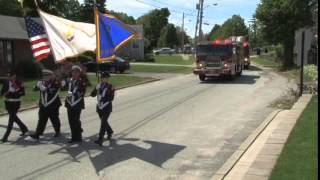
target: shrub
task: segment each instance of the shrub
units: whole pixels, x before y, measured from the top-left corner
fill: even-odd
[[[306,65],[304,68],[304,80],[307,81],[314,81],[318,80],[318,70],[317,66],[313,65]]]
[[[155,58],[153,54],[151,53],[149,53],[144,56],[144,61],[147,62],[155,62]]]
[[[284,50],[283,45],[279,44],[275,46],[275,52],[276,60],[278,60],[278,61],[283,59]]]
[[[41,73],[42,69],[40,64],[37,62],[33,60],[32,61],[28,60],[24,61],[21,61],[17,63],[16,68],[17,75],[24,78],[37,78],[41,77]]]

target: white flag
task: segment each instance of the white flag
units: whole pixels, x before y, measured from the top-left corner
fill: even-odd
[[[71,21],[66,19],[51,15],[39,10],[40,17],[42,18],[44,25],[46,29],[54,56],[57,62],[61,62],[67,58],[74,57],[86,51],[95,51],[96,47],[96,35],[95,28],[96,28],[94,24],[84,23]]]

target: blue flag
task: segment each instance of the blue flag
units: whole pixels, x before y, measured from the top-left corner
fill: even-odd
[[[132,39],[136,36],[136,32],[130,27],[111,15],[99,13],[97,9],[95,12],[96,18],[97,43],[97,59],[98,63],[100,63],[108,61],[115,59],[115,52],[122,46],[126,44]]]

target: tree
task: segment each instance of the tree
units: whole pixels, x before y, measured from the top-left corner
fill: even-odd
[[[94,0],[84,0],[84,2],[81,6],[81,11],[80,15],[81,17],[81,21],[89,23],[94,23]],[[96,0],[96,4],[100,12],[105,13],[106,11],[106,4],[105,6],[106,0]]]
[[[38,5],[41,10],[48,13],[65,18],[76,21],[80,20],[80,5],[78,1],[76,0],[61,0],[57,1],[53,0],[37,0]],[[30,16],[37,17],[39,16],[37,10],[34,0],[24,0],[23,3],[24,16]]]
[[[173,24],[169,24],[161,30],[160,37],[158,41],[158,47],[168,47],[172,48],[178,45],[177,30]]]
[[[223,39],[230,38],[228,37],[235,36],[248,36],[248,28],[246,27],[244,19],[241,16],[237,15],[233,15],[230,19],[226,20],[220,28],[217,25],[215,30],[215,35],[211,37],[210,41],[211,40],[214,40],[218,38]]]
[[[136,21],[134,17],[133,16],[129,16],[129,15],[125,13],[112,11],[113,10],[109,11],[107,9],[107,13],[108,13],[116,17],[121,21],[127,24],[136,24]]]
[[[190,44],[190,36],[187,35],[186,31],[182,31],[182,28],[180,27],[176,27],[176,32],[177,30],[176,34],[177,34],[178,45],[180,45],[181,47],[182,43],[182,36],[184,36],[184,44]]]
[[[5,0],[0,0],[0,13],[1,15],[16,16],[18,17],[22,16],[22,8],[20,3],[16,0],[9,0],[11,1]]]
[[[207,39],[209,41],[210,41],[214,40],[218,38],[219,34],[218,35],[219,29],[222,27],[219,25],[215,24],[215,25],[207,36],[206,40]]]
[[[144,27],[144,35],[150,42],[150,44],[149,48],[153,48],[156,47],[160,36],[160,33],[163,27],[166,27],[168,24],[168,18],[170,15],[170,13],[168,9],[166,8],[162,8],[164,9],[157,9],[153,10],[146,14],[138,18],[138,21],[137,19],[138,24],[142,24]]]
[[[270,43],[275,44],[281,43],[284,47],[284,51],[283,68],[290,68],[293,64],[293,57],[295,38],[295,31],[299,29],[313,24],[312,19],[311,7],[313,0],[262,0],[258,7],[256,11],[256,16],[258,20],[262,23],[262,30],[266,38]]]

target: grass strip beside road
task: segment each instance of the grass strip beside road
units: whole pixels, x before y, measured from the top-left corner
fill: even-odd
[[[132,65],[131,67],[131,71],[133,72],[150,73],[173,73],[184,74],[188,74],[193,72],[193,68],[189,67],[185,67],[171,66],[160,66],[162,65],[156,66],[138,65]]]
[[[278,69],[281,65],[281,64],[271,60],[265,58],[259,57],[253,57],[255,58],[251,58],[252,63],[258,65],[266,67]]]
[[[272,173],[270,180],[316,180],[318,176],[318,96],[314,96],[304,112],[298,121],[289,138],[282,152]]]
[[[155,56],[155,63],[158,64],[168,64],[185,65],[192,65],[194,62],[193,57],[192,59],[192,55],[189,59],[190,60],[185,60],[181,57],[183,56],[177,55],[171,55],[173,56],[167,55],[158,55],[160,56]]]
[[[34,92],[33,89],[36,84],[37,80],[30,80],[25,82],[24,81],[25,86],[26,96],[22,97],[22,108],[26,108],[34,106],[38,104],[39,98],[39,92]],[[150,80],[154,80],[153,78],[137,77],[133,76],[119,75],[113,75],[110,80],[113,85],[117,88],[121,88],[121,87],[133,85]],[[92,89],[96,86],[97,82],[97,77],[94,75],[89,75],[89,79],[92,85],[92,86],[87,88],[87,95],[91,93]],[[5,113],[4,100],[2,97],[0,100],[0,113]],[[61,98],[65,97],[66,92],[60,92],[60,96]]]
[[[274,61],[271,60],[266,58],[260,57],[253,57],[255,58],[251,58],[252,63],[258,65],[269,68],[271,68],[275,71],[286,77],[290,80],[294,80],[295,82],[299,82],[300,80],[300,68],[295,66],[285,71],[281,71],[281,63]]]

